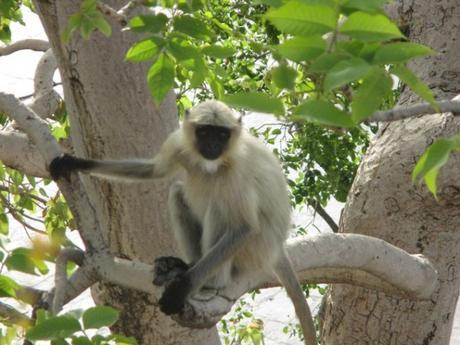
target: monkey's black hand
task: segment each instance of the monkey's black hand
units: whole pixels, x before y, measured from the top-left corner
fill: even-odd
[[[190,280],[187,274],[179,274],[177,277],[167,284],[162,296],[159,301],[160,310],[167,315],[175,314],[180,313],[183,309],[185,304],[185,300],[190,290],[191,285]]]
[[[185,273],[189,267],[184,261],[179,258],[171,256],[162,256],[155,259],[154,266],[154,275],[153,284],[158,286],[162,286],[168,283],[181,274]]]
[[[78,168],[78,159],[68,154],[64,154],[58,157],[57,157],[50,163],[49,167],[49,171],[52,178],[55,181],[62,177],[66,179],[66,180],[70,180],[70,172]]]

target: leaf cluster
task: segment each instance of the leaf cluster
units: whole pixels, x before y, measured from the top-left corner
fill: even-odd
[[[84,311],[74,311],[58,316],[50,316],[45,310],[38,310],[36,324],[26,332],[26,339],[32,341],[45,340],[49,340],[52,345],[107,345],[111,344],[122,345],[136,345],[137,343],[135,339],[118,335],[111,335],[105,336],[98,334],[90,337],[87,333],[88,330],[111,326],[119,319],[119,312],[111,307],[103,306],[97,306]]]

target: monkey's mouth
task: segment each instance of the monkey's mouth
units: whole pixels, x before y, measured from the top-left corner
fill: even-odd
[[[221,155],[222,154],[222,150],[221,149],[217,149],[213,150],[208,149],[206,150],[200,150],[201,155],[206,159],[210,160],[214,160],[218,159]]]

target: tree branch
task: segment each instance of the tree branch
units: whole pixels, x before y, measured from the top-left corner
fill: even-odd
[[[85,254],[82,250],[71,248],[67,248],[62,250],[56,260],[55,269],[55,284],[53,300],[51,310],[52,314],[54,315],[58,314],[65,302],[65,297],[67,289],[68,282],[67,273],[67,264],[70,260],[80,266],[83,265]]]
[[[122,27],[126,26],[128,22],[127,19],[126,15],[119,13],[113,8],[106,4],[101,1],[97,1],[97,8],[100,12],[109,17],[114,18]]]
[[[367,122],[384,122],[395,121],[404,119],[428,114],[443,113],[450,112],[457,116],[460,115],[460,101],[441,101],[437,102],[439,107],[439,111],[435,110],[430,104],[426,103],[416,104],[411,106],[405,107],[398,107],[391,110],[385,111],[378,111],[374,113],[371,117],[367,119]]]
[[[31,324],[31,320],[27,315],[20,312],[11,306],[8,305],[3,303],[0,303],[0,317],[2,321],[2,323],[9,323],[26,327]]]
[[[97,9],[102,13],[107,16],[112,18],[118,22],[123,27],[127,25],[128,21],[128,17],[132,10],[137,7],[146,4],[146,0],[131,0],[124,6],[120,10],[116,10],[110,6],[101,1],[97,1]]]
[[[40,177],[49,177],[49,174],[45,167],[45,163],[43,158],[35,145],[24,134],[12,129],[8,129],[0,132],[0,160],[7,166],[18,170],[29,175]]]
[[[27,49],[37,51],[47,51],[50,47],[49,42],[43,40],[35,39],[25,39],[13,43],[9,45],[0,47],[0,56],[5,56],[11,54],[20,50],[25,50]]]
[[[429,261],[421,255],[412,255],[380,239],[354,234],[325,234],[317,236],[297,238],[288,242],[287,249],[300,280],[305,283],[344,283],[357,285],[394,295],[414,299],[429,299],[437,285],[437,273]],[[279,286],[278,281],[272,276],[264,272],[252,272],[251,274],[232,281],[230,285],[219,291],[211,290],[203,291],[189,299],[184,312],[176,319],[181,325],[198,328],[209,327],[214,324],[230,310],[236,299],[251,289]],[[101,279],[122,286],[153,294],[156,299],[160,298],[162,289],[152,285],[153,273],[152,266],[103,254],[97,254],[88,258]]]
[[[318,201],[314,200],[309,200],[308,203],[315,211],[315,212],[319,214],[322,218],[329,226],[334,233],[338,233],[338,226],[333,219],[320,204]]]
[[[88,196],[80,177],[75,173],[71,175],[70,181],[61,178],[57,183],[69,206],[74,216],[82,238],[88,251],[107,251],[107,246],[102,237],[95,211],[88,198]],[[50,132],[47,123],[21,102],[13,95],[0,92],[0,111],[4,112],[13,118],[23,131],[25,131],[43,157],[47,167],[52,160],[62,154],[61,148]]]
[[[58,108],[61,97],[54,89],[53,77],[55,72],[57,69],[57,63],[54,55],[51,49],[48,49],[44,54],[37,65],[34,77],[34,97],[32,103],[28,105],[31,109],[43,119],[51,116],[56,110]]]

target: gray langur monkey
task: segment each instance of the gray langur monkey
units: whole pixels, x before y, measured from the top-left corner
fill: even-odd
[[[286,181],[277,159],[267,147],[242,128],[241,117],[237,118],[231,109],[219,101],[206,101],[188,110],[181,128],[172,133],[163,144],[158,154],[152,160],[132,160],[104,161],[84,159],[66,155],[57,158],[49,165],[52,178],[68,177],[72,170],[118,178],[138,180],[162,177],[182,167],[185,171],[185,181],[172,184],[168,203],[174,234],[185,261],[174,257],[156,258],[154,284],[166,286],[159,303],[161,310],[168,315],[180,313],[187,297],[205,285],[220,288],[226,286],[230,280],[239,275],[248,275],[259,270],[273,272],[284,286],[293,303],[302,328],[306,345],[316,344],[315,329],[307,302],[284,247],[291,221],[291,210]],[[175,271],[173,279],[167,274]]]

